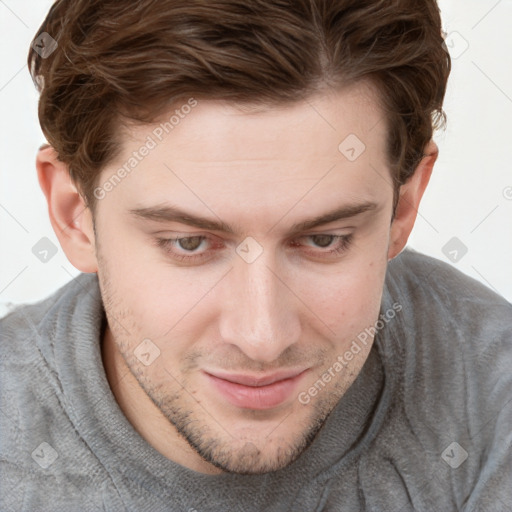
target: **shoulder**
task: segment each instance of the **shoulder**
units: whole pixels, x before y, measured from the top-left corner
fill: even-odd
[[[26,492],[29,486],[41,488],[53,485],[55,476],[45,469],[58,455],[59,461],[65,458],[62,450],[58,449],[59,445],[74,446],[76,434],[66,411],[66,399],[59,376],[61,370],[57,355],[59,349],[55,346],[57,339],[67,341],[66,333],[72,330],[75,317],[72,311],[77,311],[87,295],[95,292],[96,276],[91,274],[81,274],[46,299],[35,304],[19,306],[0,320],[0,407],[2,411],[0,415],[0,459],[4,480],[11,485],[23,478]],[[21,499],[17,492],[13,492],[12,499]]]
[[[49,297],[37,303],[19,306],[0,320],[0,363],[1,367],[0,378],[1,383],[0,394],[1,401],[11,410],[16,410],[18,403],[25,401],[32,395],[41,396],[45,393],[52,394],[59,388],[55,356],[56,352],[55,344],[58,339],[66,339],[66,333],[72,331],[77,312],[87,296],[93,294],[97,285],[96,274],[80,274]]]
[[[449,265],[420,253],[407,250],[389,264],[385,292],[404,307],[392,328],[388,343],[400,349],[403,359],[392,367],[402,375],[401,400],[405,422],[423,448],[432,454],[432,464],[442,472],[460,466],[457,470],[461,488],[465,486],[465,492],[476,504],[486,493],[505,494],[505,472],[512,462],[512,439],[509,432],[512,419],[512,305],[500,295]],[[453,465],[454,457],[458,457],[457,465]]]
[[[512,303],[479,282],[447,264],[423,254],[407,250],[389,263],[385,292],[403,307],[394,328],[410,363],[423,372],[429,371],[438,384],[451,379],[451,385],[459,379],[471,378],[469,384],[489,382],[498,377],[512,379]],[[494,369],[494,373],[489,372],[490,367]]]
[[[512,304],[500,295],[478,281],[466,275],[451,265],[421,253],[407,249],[389,263],[386,283],[391,294],[400,298],[409,311],[409,321],[424,323],[434,320],[441,323],[457,322],[460,329],[470,330],[474,336],[480,329],[491,332],[509,331],[512,326]]]
[[[33,304],[26,304],[18,306],[8,314],[0,319],[0,349],[2,353],[2,362],[11,361],[22,353],[28,356],[31,354],[36,355],[48,345],[52,345],[52,340],[57,334],[57,326],[65,324],[66,318],[71,318],[71,314],[86,296],[97,292],[97,278],[95,274],[80,274],[72,280],[45,299]]]
[[[0,320],[0,362],[1,368],[0,379],[2,384],[0,395],[2,402],[6,401],[8,395],[11,400],[17,395],[20,400],[23,395],[34,393],[40,395],[48,386],[58,389],[59,385],[57,376],[55,344],[57,340],[65,340],[73,329],[81,307],[89,298],[89,302],[98,301],[98,287],[96,274],[80,274],[49,297],[37,303],[19,306]],[[12,410],[17,401],[7,400]]]
[[[410,365],[414,366],[410,371],[429,373],[432,380],[438,385],[445,383],[449,386],[470,377],[470,384],[479,383],[484,386],[479,394],[483,395],[486,381],[490,387],[492,377],[512,378],[512,304],[489,288],[446,263],[417,252],[407,250],[389,263],[386,279],[385,293],[401,305],[401,312],[393,327],[396,331],[395,336]],[[493,374],[488,373],[491,366],[497,371]]]

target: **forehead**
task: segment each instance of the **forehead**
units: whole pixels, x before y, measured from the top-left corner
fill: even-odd
[[[152,125],[127,126],[123,132],[124,142],[128,150],[131,143],[142,142],[147,134],[155,130],[159,145],[170,144],[175,150],[191,153],[187,156],[199,159],[217,160],[238,158],[242,160],[265,158],[281,158],[289,156],[288,151],[296,153],[299,146],[304,151],[313,149],[313,144],[316,151],[338,149],[338,144],[351,134],[355,134],[367,145],[382,142],[379,138],[385,123],[380,123],[384,117],[379,105],[377,91],[368,81],[335,91],[327,89],[289,104],[269,105],[231,103],[225,100],[193,99],[194,106],[190,108],[191,98],[178,101]],[[301,146],[304,141],[308,143],[306,147]],[[378,124],[381,128],[374,131]]]
[[[226,202],[243,216],[251,211],[250,205],[268,212],[285,210],[299,201],[303,210],[325,201],[338,205],[345,196],[348,202],[377,200],[376,181],[381,187],[389,172],[387,166],[385,121],[376,96],[371,88],[361,85],[338,91],[318,94],[289,105],[257,108],[231,104],[225,101],[200,99],[178,103],[153,124],[126,127],[123,137],[123,151],[119,158],[103,172],[101,179],[105,181],[121,166],[130,161],[136,165],[110,197],[115,197],[128,208],[145,208],[168,201],[195,206],[204,213],[210,210],[226,213]]]

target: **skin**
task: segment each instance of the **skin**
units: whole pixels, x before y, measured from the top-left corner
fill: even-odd
[[[393,191],[385,147],[385,122],[372,89],[361,84],[342,91],[319,94],[291,106],[253,111],[218,101],[202,100],[128,175],[98,202],[94,218],[70,179],[67,166],[58,160],[52,147],[41,148],[37,157],[38,178],[48,201],[50,219],[61,244],[73,266],[84,272],[97,272],[108,321],[101,347],[106,374],[120,408],[142,437],[166,457],[194,471],[209,474],[225,472],[262,473],[283,468],[296,459],[313,440],[329,414],[358,375],[369,354],[372,341],[307,404],[299,403],[298,392],[307,391],[350,345],[357,334],[377,322],[387,263],[405,247],[438,153],[432,141],[413,177],[400,190],[400,199],[392,221]],[[284,369],[307,369],[292,396],[281,405],[262,411],[230,405],[211,385],[204,371],[220,371],[258,376]],[[197,228],[183,223],[140,218],[129,211],[169,204],[234,227],[234,233]],[[155,126],[125,127],[123,154],[102,171],[99,184],[106,182],[144,142]],[[374,209],[290,235],[291,226],[338,208],[373,202]],[[351,132],[366,144],[366,150],[352,163],[337,148]],[[235,251],[249,235],[264,251],[250,264]],[[151,340],[151,350],[158,346],[159,354],[147,367],[135,355],[143,339]],[[190,245],[159,247],[156,239],[178,237],[207,237],[187,240]],[[327,252],[340,246],[338,239],[313,235],[352,235],[352,242],[336,255]],[[187,254],[187,250],[205,257],[191,262],[180,261],[171,253]]]

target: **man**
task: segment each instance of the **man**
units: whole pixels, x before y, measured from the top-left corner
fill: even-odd
[[[442,103],[451,62],[444,48],[438,7],[434,1],[319,0],[269,1],[209,0],[115,1],[58,0],[37,34],[29,54],[30,71],[41,93],[39,118],[48,141],[37,154],[37,169],[52,225],[70,262],[83,273],[44,302],[19,308],[2,320],[2,510],[265,511],[497,511],[511,508],[511,304],[447,265],[405,248],[438,153],[431,136],[443,119]]]

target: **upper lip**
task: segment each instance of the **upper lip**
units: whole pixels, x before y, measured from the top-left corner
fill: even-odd
[[[206,373],[217,378],[225,380],[234,383],[247,386],[258,387],[269,385],[274,383],[280,381],[296,377],[307,370],[305,369],[294,369],[292,370],[284,370],[264,375],[234,374],[225,373],[220,371],[206,371]]]

